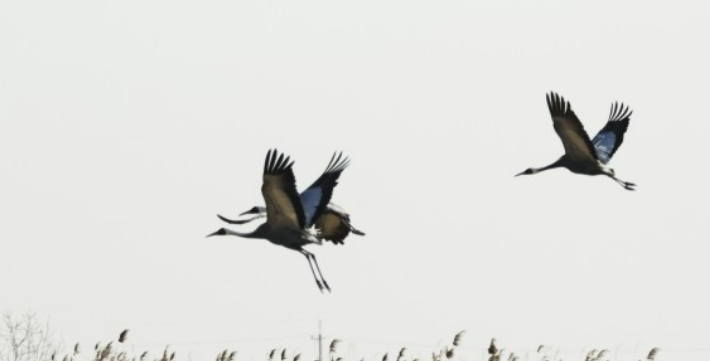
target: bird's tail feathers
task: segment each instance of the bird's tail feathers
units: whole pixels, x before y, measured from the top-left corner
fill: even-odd
[[[350,223],[349,218],[347,215],[344,218],[343,216],[343,220],[349,228],[351,233],[361,236],[365,236],[365,233],[357,229]]]

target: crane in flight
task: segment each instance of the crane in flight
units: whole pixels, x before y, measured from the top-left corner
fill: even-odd
[[[263,175],[262,194],[266,204],[266,222],[260,225],[253,231],[249,233],[243,233],[223,228],[207,236],[222,236],[231,235],[246,238],[261,238],[303,254],[306,258],[317,285],[322,293],[324,288],[330,292],[330,287],[324,278],[314,254],[302,248],[310,244],[322,244],[322,240],[317,237],[318,232],[313,221],[319,218],[326,208],[328,204],[340,173],[348,165],[348,161],[340,156],[331,163],[325,173],[337,173],[337,176],[320,177],[320,186],[313,190],[313,196],[304,202],[296,191],[295,179],[292,168],[294,163],[288,157],[274,149],[268,151],[265,161]]]
[[[624,135],[627,129],[632,111],[622,103],[615,103],[611,106],[609,118],[605,125],[591,141],[583,126],[567,101],[556,93],[552,92],[546,95],[547,104],[551,114],[555,131],[563,143],[565,154],[552,164],[541,168],[529,168],[515,176],[536,174],[549,169],[564,167],[574,173],[589,175],[606,175],[628,190],[635,190],[635,183],[623,181],[617,178],[613,169],[607,166],[607,164],[623,142]]]
[[[331,202],[327,206],[320,217],[315,220],[314,226],[318,231],[315,236],[320,240],[330,241],[335,244],[344,244],[344,240],[350,233],[361,236],[365,236],[365,233],[355,228],[350,221],[350,215],[341,207]],[[223,221],[229,224],[242,225],[260,218],[266,217],[266,207],[260,206],[256,206],[241,214],[239,216],[251,214],[256,215],[250,218],[242,220],[236,220],[227,218],[218,214],[217,216]]]
[[[315,237],[321,240],[329,241],[335,244],[344,244],[344,239],[351,233],[362,236],[366,235],[361,231],[352,226],[350,219],[350,215],[342,208],[331,202],[327,204],[326,208],[322,211],[318,217],[308,217],[309,209],[315,211],[315,207],[306,207],[307,226],[314,226],[318,231]],[[313,205],[318,203],[318,200],[324,189],[335,183],[344,169],[349,163],[348,158],[342,159],[342,154],[335,153],[332,157],[328,165],[323,173],[315,182],[299,195],[302,205]],[[240,214],[240,216],[247,215],[254,215],[253,217],[241,220],[235,220],[224,217],[218,214],[217,216],[226,223],[240,225],[245,224],[260,218],[266,217],[267,213],[266,207],[260,206],[255,206],[250,209]]]

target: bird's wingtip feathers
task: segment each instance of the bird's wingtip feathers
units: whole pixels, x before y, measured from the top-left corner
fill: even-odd
[[[335,151],[327,167],[326,168],[325,173],[329,173],[338,172],[344,170],[348,166],[350,161],[349,157],[343,155],[343,151]]]
[[[633,112],[630,108],[623,103],[615,102],[611,107],[608,121],[610,122],[628,120]]]
[[[567,101],[561,96],[555,92],[551,91],[546,96],[548,107],[550,111],[553,116],[558,115],[563,115],[570,111],[571,107],[568,101]]]
[[[287,156],[283,153],[279,153],[277,149],[276,148],[268,150],[266,158],[264,168],[264,174],[271,174],[286,170],[291,168],[295,162],[290,160],[290,156]]]

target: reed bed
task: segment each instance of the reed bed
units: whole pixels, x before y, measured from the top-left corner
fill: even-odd
[[[451,342],[430,351],[431,361],[468,361],[472,360],[491,361],[569,361],[560,353],[559,348],[551,345],[541,344],[534,350],[530,350],[520,354],[507,351],[495,338],[491,339],[483,357],[468,349],[461,347],[466,331],[460,331],[453,337]],[[129,330],[127,329],[119,333],[118,337],[105,343],[100,342],[96,343],[90,352],[83,352],[80,344],[76,342],[70,352],[62,354],[55,351],[47,361],[180,361],[185,360],[192,361],[188,355],[178,355],[167,346],[160,352],[151,352],[147,350],[133,352],[133,347],[124,347],[129,338]],[[386,352],[371,361],[423,361],[418,355],[411,355],[407,347],[403,346],[394,351]],[[290,352],[287,348],[279,347],[264,353],[263,361],[301,361],[302,353]],[[342,355],[340,351],[343,340],[335,338],[331,341],[323,361],[368,361],[367,357],[348,359],[347,355]],[[606,348],[594,348],[581,357],[570,359],[574,361],[617,361],[613,352]],[[253,359],[239,360],[237,350],[229,349],[215,350],[215,361],[254,361]],[[646,356],[638,361],[658,361],[659,348],[653,347]],[[313,361],[318,361],[316,356]]]

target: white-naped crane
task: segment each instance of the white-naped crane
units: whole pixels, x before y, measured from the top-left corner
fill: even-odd
[[[342,153],[334,153],[327,167],[321,176],[299,196],[306,215],[306,227],[315,227],[318,231],[315,237],[321,240],[329,241],[335,244],[344,244],[344,239],[351,233],[362,236],[366,235],[351,225],[349,214],[342,208],[332,203],[328,203],[323,211],[318,212],[321,197],[327,190],[331,192],[342,172],[349,164],[349,158],[342,158]],[[248,223],[259,218],[266,217],[267,211],[266,207],[256,206],[239,215],[256,215],[250,218],[242,220],[235,220],[224,217],[218,214],[217,216],[226,223],[239,225]]]
[[[632,113],[624,104],[614,103],[611,108],[609,118],[606,124],[593,139],[590,139],[570,105],[565,99],[552,91],[546,96],[547,104],[551,114],[555,131],[563,143],[565,154],[552,164],[541,168],[529,168],[517,175],[529,175],[557,167],[564,167],[572,172],[587,175],[606,175],[628,190],[634,190],[635,184],[617,179],[614,170],[606,165],[621,145]]]
[[[329,241],[336,245],[340,244],[344,244],[344,240],[350,233],[361,236],[365,236],[365,233],[355,228],[350,221],[350,215],[341,207],[331,202],[316,220],[313,225],[318,231],[315,237],[320,240]],[[245,224],[260,218],[266,217],[266,207],[256,206],[239,215],[253,214],[256,216],[242,220],[235,220],[227,218],[218,214],[217,216],[223,221],[230,224],[240,225]]]
[[[333,189],[337,183],[337,177],[325,179],[317,194],[310,203],[303,203],[297,192],[295,179],[292,168],[294,162],[288,157],[274,149],[268,151],[265,161],[263,176],[262,192],[266,205],[266,222],[260,225],[252,233],[243,233],[223,228],[207,236],[219,236],[232,235],[247,238],[260,238],[265,239],[275,244],[297,251],[305,256],[317,285],[322,292],[324,288],[330,291],[330,287],[324,278],[314,255],[302,247],[311,244],[323,244],[316,236],[317,231],[308,223],[308,219],[317,219],[329,203]],[[347,166],[347,162],[337,162],[332,168],[337,170]]]

